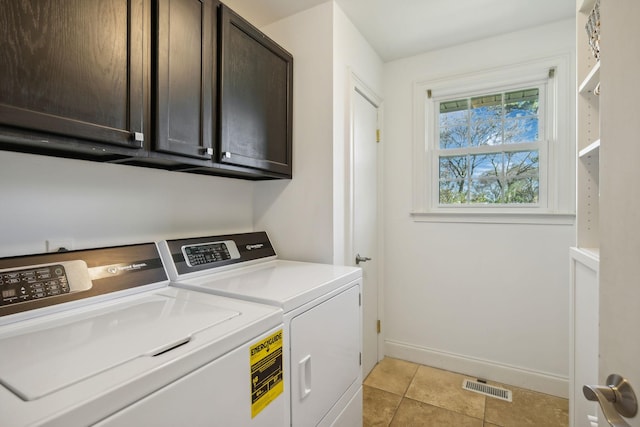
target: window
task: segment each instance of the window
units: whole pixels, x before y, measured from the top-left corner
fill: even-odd
[[[435,154],[438,164],[438,204],[443,205],[466,204],[482,205],[519,204],[537,205],[539,201],[540,137],[545,131],[540,129],[542,122],[539,118],[541,87],[528,87],[511,91],[437,102],[438,118],[438,128]]]
[[[422,221],[541,222],[571,223],[573,219],[574,172],[573,111],[570,103],[572,98],[569,57],[559,57],[456,77],[422,82],[414,84],[414,106],[416,127],[414,133],[414,219]]]

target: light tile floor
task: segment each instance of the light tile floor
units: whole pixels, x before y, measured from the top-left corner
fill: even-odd
[[[397,359],[384,358],[372,371],[364,381],[364,399],[363,422],[364,427],[382,426],[401,427],[520,427],[532,426],[543,427],[568,427],[568,400],[524,389],[492,382],[487,383],[512,390],[513,402],[509,402],[462,389],[462,384],[465,378],[474,378]]]

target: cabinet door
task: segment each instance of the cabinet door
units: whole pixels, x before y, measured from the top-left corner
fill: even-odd
[[[215,98],[216,79],[214,62],[217,45],[217,1],[207,0],[156,0],[156,42],[155,46],[156,60],[155,74],[157,95],[155,105],[156,151],[199,158],[211,159],[213,153],[212,146],[215,125],[213,105]]]
[[[89,140],[137,149],[142,146],[144,106],[143,33],[144,29],[143,0],[103,0],[97,1],[75,0],[0,0],[0,107],[0,124],[13,127],[54,134],[81,140]]]
[[[291,55],[235,13],[223,5],[221,14],[222,38],[221,42],[220,145],[218,162],[278,173],[286,177],[291,177],[292,169],[292,85],[293,59]]]

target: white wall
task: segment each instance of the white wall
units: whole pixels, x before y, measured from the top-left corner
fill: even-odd
[[[334,2],[333,25],[333,50],[334,54],[333,75],[334,82],[333,87],[334,98],[333,107],[333,127],[334,149],[333,157],[334,205],[334,254],[333,263],[353,265],[353,253],[349,253],[349,206],[351,198],[350,190],[351,186],[350,175],[351,115],[352,88],[354,75],[373,92],[382,99],[382,75],[383,65],[382,60],[347,17],[339,6]]]
[[[345,262],[346,159],[345,155],[349,141],[349,84],[352,71],[375,90],[382,91],[382,61],[333,0],[260,29],[294,55],[294,159],[293,181],[261,182],[256,184],[254,212],[255,228],[267,230],[282,258],[341,264]]]
[[[332,3],[326,3],[262,28],[264,32],[290,52],[294,56],[293,169],[293,181],[272,181],[256,183],[254,205],[255,229],[265,229],[273,241],[280,257],[288,259],[331,263],[333,259],[332,234],[333,195],[332,164],[333,155],[332,112]]]
[[[568,249],[574,242],[574,226],[414,222],[409,215],[412,208],[412,86],[414,82],[487,69],[568,52],[575,52],[574,20],[568,20],[533,29],[475,42],[387,63],[384,72],[385,122],[384,171],[385,217],[384,332],[387,354],[415,361],[567,397],[569,345],[568,284]],[[565,120],[574,124],[575,111],[568,111]]]
[[[75,249],[136,243],[188,236],[252,231],[253,182],[234,179],[194,175],[143,168],[7,152],[0,152],[0,257],[46,251],[45,240],[61,241],[72,239]]]

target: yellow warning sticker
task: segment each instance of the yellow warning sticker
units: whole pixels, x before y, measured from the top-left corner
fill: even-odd
[[[282,393],[284,388],[283,379],[283,354],[282,347],[283,333],[281,328],[280,330],[266,338],[256,343],[250,347],[251,384],[251,411],[253,419],[259,413]]]

